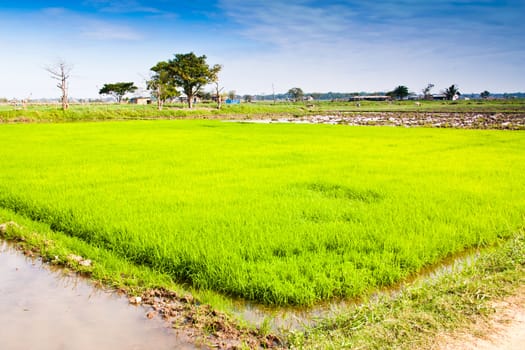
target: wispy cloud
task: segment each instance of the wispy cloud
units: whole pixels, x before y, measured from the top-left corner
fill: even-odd
[[[277,46],[295,48],[302,43],[316,42],[324,44],[334,44],[339,46],[358,42],[371,44],[375,42],[382,44],[393,41],[415,42],[436,41],[444,43],[460,40],[468,41],[499,37],[504,40],[514,39],[518,44],[518,37],[523,32],[516,29],[525,29],[520,13],[525,10],[523,2],[512,0],[505,2],[491,0],[479,1],[461,0],[433,2],[422,2],[418,0],[351,1],[324,1],[320,7],[317,2],[305,0],[267,1],[220,0],[220,5],[228,16],[240,25],[243,35],[253,40],[271,43]]]
[[[337,5],[331,5],[320,7],[310,6],[307,1],[271,2],[257,0],[248,2],[239,0],[221,0],[220,6],[228,17],[240,24],[243,28],[241,33],[249,39],[259,41],[271,43],[281,47],[295,47],[305,42],[315,41],[324,43],[337,41],[347,35],[355,15],[348,7]]]
[[[63,7],[49,7],[47,8],[43,8],[41,11],[42,14],[46,16],[55,17],[65,16],[69,14],[70,12],[69,10]]]
[[[103,12],[116,13],[138,13],[159,14],[163,12],[159,9],[155,7],[144,5],[140,2],[135,0],[89,0],[84,2],[85,5],[93,6]]]
[[[86,14],[63,8],[44,8],[34,15],[35,21],[45,24],[47,26],[52,26],[56,32],[61,32],[70,36],[100,41],[109,40],[132,41],[141,40],[144,36],[141,31],[137,30],[131,25],[110,20],[99,19],[91,14]]]
[[[128,26],[115,24],[113,23],[96,20],[87,20],[81,27],[80,31],[80,35],[87,38],[99,40],[117,40],[134,41],[143,39],[143,35],[139,32]]]
[[[167,3],[171,6],[168,7],[157,1],[153,1],[123,0],[88,0],[83,2],[84,5],[95,9],[99,14],[114,15],[141,15],[151,19],[164,20],[169,20],[180,17],[177,13],[172,10],[173,6],[171,3]]]
[[[525,4],[522,0],[492,1],[449,0],[436,2],[423,2],[419,0],[393,0],[371,1],[347,0],[326,0],[322,2],[307,0],[281,0],[267,1],[219,0],[219,6],[228,18],[237,24],[236,32],[252,43],[253,48],[260,44],[264,49],[250,51],[237,61],[250,60],[243,74],[250,74],[250,65],[275,67],[273,78],[268,74],[259,78],[277,81],[282,77],[293,77],[288,84],[301,80],[306,70],[319,79],[314,83],[318,86],[333,86],[335,81],[359,81],[359,85],[366,88],[366,84],[388,87],[399,82],[401,76],[424,86],[428,79],[438,83],[438,77],[446,82],[461,71],[471,75],[482,67],[493,67],[495,71],[504,71],[503,67],[512,67],[520,58],[525,60],[525,42],[520,37],[525,30],[521,15],[525,9]]]

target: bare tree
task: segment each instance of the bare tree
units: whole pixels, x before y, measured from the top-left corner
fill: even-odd
[[[48,71],[53,79],[58,80],[57,87],[61,90],[62,94],[61,101],[63,110],[67,110],[69,108],[68,97],[68,81],[70,74],[72,70],[72,66],[63,60],[59,60],[58,62],[51,66],[45,67],[45,70]]]
[[[432,95],[430,93],[431,89],[435,86],[433,85],[435,84],[429,83],[426,87],[422,89],[422,92],[424,96],[424,99],[428,100],[432,99]]]
[[[219,83],[218,78],[217,76],[215,82],[214,80],[215,88],[215,96],[217,103],[217,109],[221,109],[222,105],[222,96],[221,92],[223,89],[223,87],[219,87]]]

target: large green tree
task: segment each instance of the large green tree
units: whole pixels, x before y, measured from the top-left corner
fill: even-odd
[[[401,86],[398,86],[392,91],[388,93],[386,94],[399,100],[401,100],[407,97],[409,94],[408,88],[405,86],[399,85]]]
[[[99,94],[106,94],[111,95],[115,97],[118,103],[121,103],[123,96],[128,93],[136,91],[138,89],[133,82],[119,82],[115,83],[110,83],[104,84],[104,86],[100,89]]]
[[[289,89],[288,92],[287,92],[290,98],[291,99],[295,102],[300,101],[303,99],[304,95],[304,93],[302,89],[297,87],[296,87]]]
[[[180,87],[186,96],[189,108],[193,108],[193,100],[202,87],[218,80],[218,74],[222,67],[219,65],[215,65],[211,67],[206,63],[206,55],[197,56],[192,52],[185,54],[175,54],[174,58],[165,62],[159,62],[156,67],[161,66],[161,70],[166,72],[171,84],[174,86]]]
[[[153,96],[157,99],[157,106],[158,110],[162,110],[164,104],[167,100],[180,95],[180,93],[174,83],[170,77],[168,70],[168,62],[160,62],[155,66],[150,69],[155,73],[147,83],[147,88],[151,91]]]

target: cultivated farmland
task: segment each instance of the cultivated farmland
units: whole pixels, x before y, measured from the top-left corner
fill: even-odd
[[[282,305],[310,305],[322,300],[357,296],[373,288],[392,284],[426,266],[469,247],[489,245],[499,238],[509,237],[525,224],[525,139],[522,132],[490,130],[414,129],[383,127],[369,128],[334,125],[311,125],[226,123],[218,121],[188,120],[184,121],[148,121],[60,124],[20,124],[0,126],[2,168],[0,172],[0,206],[49,224],[53,228],[114,252],[124,259],[168,273],[174,280],[263,303]]]

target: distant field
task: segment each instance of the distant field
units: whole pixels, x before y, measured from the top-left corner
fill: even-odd
[[[200,117],[213,118],[217,117],[252,118],[279,116],[300,116],[320,114],[344,113],[379,112],[431,112],[464,113],[474,112],[479,113],[525,113],[525,99],[515,99],[516,100],[428,101],[418,101],[419,105],[412,101],[377,102],[367,101],[359,102],[359,107],[356,102],[326,101],[318,101],[294,103],[280,102],[274,104],[270,102],[244,103],[237,105],[224,105],[219,111],[214,103],[203,103],[197,104],[195,109],[190,110],[182,104],[167,105],[162,111],[158,111],[154,105],[102,104],[72,104],[70,109],[64,113],[61,109],[59,104],[15,106],[8,104],[0,105],[0,121],[31,121],[35,122],[93,120],[107,120],[165,118],[191,118]]]
[[[426,266],[468,247],[488,245],[511,235],[525,224],[525,134],[519,131],[471,130],[276,124],[265,125],[196,120],[31,124],[0,124],[0,160],[0,206],[11,209],[96,245],[113,251],[125,259],[169,273],[175,280],[268,304],[311,304],[332,298],[357,296],[371,288],[389,285]]]

